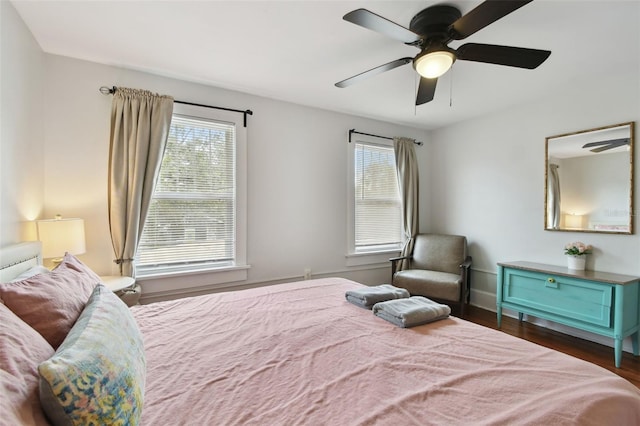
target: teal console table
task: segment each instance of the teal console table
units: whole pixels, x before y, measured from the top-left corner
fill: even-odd
[[[640,316],[640,277],[593,271],[577,271],[558,266],[518,261],[498,263],[497,290],[497,323],[501,327],[502,309],[507,308],[518,312],[520,322],[525,314],[530,315],[609,337],[614,339],[615,367],[621,367],[623,340],[631,335],[633,354],[639,356]]]

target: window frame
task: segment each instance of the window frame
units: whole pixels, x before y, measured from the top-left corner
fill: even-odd
[[[347,229],[347,249],[346,262],[347,266],[355,266],[379,264],[388,264],[388,258],[399,254],[402,249],[404,234],[401,227],[400,243],[397,245],[366,249],[356,249],[355,242],[355,230],[356,226],[355,211],[355,197],[356,193],[355,182],[356,169],[355,162],[356,144],[361,144],[389,148],[393,149],[393,141],[371,137],[366,135],[357,135],[357,137],[348,144],[348,175]]]
[[[209,264],[195,265],[189,265],[181,267],[168,267],[142,270],[136,269],[136,278],[142,281],[163,278],[199,274],[214,274],[213,278],[208,278],[208,283],[215,284],[246,280],[248,267],[246,255],[247,245],[247,132],[243,122],[243,117],[235,112],[190,105],[174,103],[173,114],[195,119],[211,120],[230,123],[235,125],[235,213],[235,229],[234,260],[224,265]]]

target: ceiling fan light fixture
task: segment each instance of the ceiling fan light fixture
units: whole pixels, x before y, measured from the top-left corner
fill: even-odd
[[[438,50],[436,51],[427,51],[423,54],[417,57],[414,62],[414,67],[421,76],[427,78],[438,78],[448,71],[451,67],[455,60],[455,56],[454,53],[447,50]]]

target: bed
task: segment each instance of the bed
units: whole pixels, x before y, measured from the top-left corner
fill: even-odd
[[[624,379],[596,365],[454,317],[411,328],[398,327],[345,300],[345,292],[363,285],[340,278],[328,278],[194,297],[128,308],[112,295],[103,294],[123,331],[122,323],[131,320],[133,337],[139,332],[139,352],[133,350],[123,369],[143,359],[142,384],[134,382],[142,392],[135,418],[145,425],[463,425],[473,424],[640,425],[640,390]],[[27,379],[20,395],[11,395],[11,408],[25,424],[47,424],[48,417],[38,405],[38,382],[42,388],[42,371],[32,365],[24,368]],[[42,364],[64,350],[102,285],[96,287],[76,322],[57,350],[45,348],[38,355]],[[7,345],[18,344],[19,332],[9,337],[5,327],[0,338],[0,362],[5,370]],[[4,393],[17,387],[6,380],[20,380],[15,371],[3,372]],[[8,299],[9,277],[4,273],[0,296]],[[110,346],[121,337],[110,333]],[[33,341],[33,333],[21,325],[27,335]],[[35,344],[23,341],[26,350]]]

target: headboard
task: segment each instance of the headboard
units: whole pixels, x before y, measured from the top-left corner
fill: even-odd
[[[41,242],[36,241],[26,242],[11,245],[0,248],[0,282],[8,282],[27,270],[34,266],[42,264],[42,259]]]

